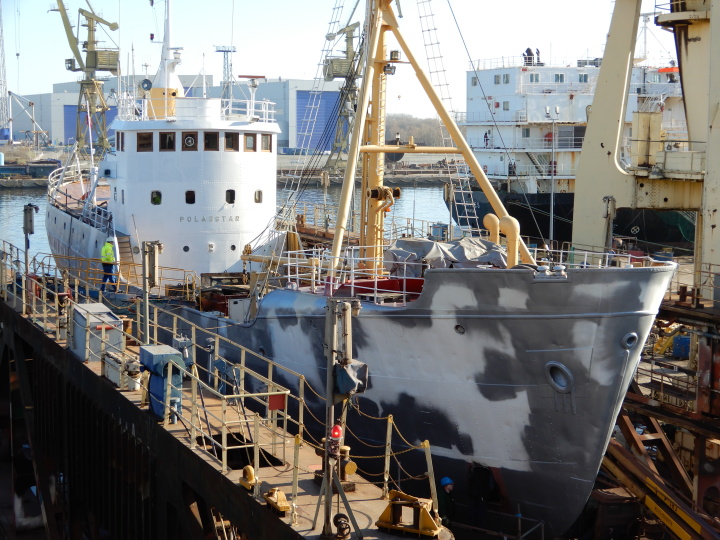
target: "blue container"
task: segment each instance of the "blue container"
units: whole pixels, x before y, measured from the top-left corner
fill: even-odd
[[[178,369],[187,367],[186,361],[178,350],[166,345],[148,345],[140,347],[140,362],[143,368],[151,372],[149,384],[149,393],[150,409],[155,416],[162,418],[164,415],[167,385],[168,369],[168,364],[175,364],[172,371],[171,390],[171,404],[174,400],[177,410],[181,411],[181,396],[182,376]]]
[[[673,346],[672,353],[674,357],[682,359],[689,359],[690,343],[690,337],[685,335],[676,335],[673,339]]]

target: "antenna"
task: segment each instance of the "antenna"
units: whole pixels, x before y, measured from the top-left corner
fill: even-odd
[[[10,119],[7,95],[8,97],[5,60],[4,43],[2,15],[2,2],[0,1],[0,139],[6,139],[4,130],[9,128],[8,124]],[[12,139],[12,135],[10,132],[10,139]]]
[[[215,46],[215,51],[223,53],[224,58],[223,67],[223,89],[221,97],[222,100],[230,99],[230,89],[233,83],[232,68],[232,53],[236,52],[236,46]]]

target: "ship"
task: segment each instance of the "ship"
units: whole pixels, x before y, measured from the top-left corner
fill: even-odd
[[[354,385],[347,392],[353,404],[346,420],[371,449],[385,438],[361,419],[392,414],[408,445],[430,440],[435,470],[453,478],[459,491],[467,487],[469,467],[486,467],[491,473],[499,507],[544,522],[549,535],[561,535],[578,517],[590,493],[627,387],[676,266],[671,262],[611,258],[607,253],[543,253],[544,261],[523,242],[516,222],[508,213],[403,37],[392,2],[367,0],[365,26],[364,71],[332,246],[303,251],[292,231],[292,221],[275,217],[275,168],[277,133],[270,103],[227,103],[221,100],[183,96],[174,74],[179,52],[171,40],[168,1],[162,63],[154,80],[145,82],[138,97],[128,97],[115,122],[116,148],[85,176],[69,163],[51,177],[46,214],[47,232],[57,265],[74,272],[98,266],[100,248],[108,237],[115,245],[120,268],[146,254],[148,246],[162,244],[161,264],[237,283],[224,311],[208,311],[178,303],[168,307],[175,314],[206,329],[207,336],[224,336],[302,375],[315,388],[324,388],[328,377],[325,342],[328,299],[348,299],[353,339],[345,367]],[[384,93],[395,71],[411,67],[456,145],[442,150],[462,156],[491,203],[489,239],[469,237],[445,244],[410,236],[386,243],[384,217],[399,193],[384,183],[385,154],[434,152],[438,149],[386,143]],[[345,243],[356,169],[362,159],[360,240],[351,247]],[[325,403],[316,396],[307,396],[307,405],[322,417]],[[121,271],[119,285],[132,284],[138,277]],[[238,351],[222,349],[222,357],[241,362]],[[391,33],[399,50],[385,51]],[[298,385],[279,374],[278,384]]]
[[[541,59],[539,51],[528,48],[522,56],[474,61],[467,75],[467,112],[458,121],[466,127],[468,140],[476,156],[510,214],[520,222],[522,232],[540,245],[554,241],[559,245],[571,241],[577,165],[579,161],[602,58],[577,59],[573,65],[564,62]],[[640,149],[632,135],[633,115],[660,112],[660,129],[657,142],[669,151],[679,152],[687,149],[688,142],[679,70],[672,59],[667,66],[658,67],[636,64],[632,68],[620,162],[629,170],[648,164],[637,161]],[[647,251],[657,251],[666,246],[687,246],[694,241],[695,215],[687,212],[617,208],[613,225],[613,235]],[[447,183],[445,201],[458,225],[475,230],[482,227],[478,219],[491,211],[491,205],[479,189],[450,189],[453,183]]]

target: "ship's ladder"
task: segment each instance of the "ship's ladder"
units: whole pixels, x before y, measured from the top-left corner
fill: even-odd
[[[549,163],[546,155],[539,154],[532,152],[526,152],[531,162],[534,166],[537,171],[539,175],[546,175],[548,170]]]
[[[298,153],[293,172],[287,178],[282,190],[281,203],[291,206],[297,196],[303,176],[302,172],[305,169],[321,104],[321,100],[325,82],[323,71],[325,59],[331,55],[334,41],[329,41],[323,35],[323,43],[320,61],[318,62],[313,85],[308,95],[308,100],[298,128],[296,149]],[[334,35],[340,27],[340,19],[344,6],[344,0],[336,0],[331,16],[326,35]]]
[[[134,256],[129,235],[116,235],[118,250],[118,259],[120,263],[123,275],[126,280],[131,283],[140,286],[142,283],[142,276],[138,275],[138,265],[135,264]]]
[[[446,192],[446,196],[451,195],[451,199],[453,214],[458,216],[458,221],[473,231],[479,231],[482,227],[482,222],[478,217],[472,194],[472,183],[474,179],[463,159],[458,159],[458,154],[446,154],[444,161],[446,172],[449,178],[450,187]],[[418,0],[417,4],[428,65],[428,75],[446,109],[457,118],[459,118],[453,108],[442,55],[432,8],[432,0]],[[440,122],[442,141],[444,147],[451,147],[455,145],[446,127]]]

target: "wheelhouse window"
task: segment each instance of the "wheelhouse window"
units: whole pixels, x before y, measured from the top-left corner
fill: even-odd
[[[565,74],[560,73],[556,73],[554,76],[554,82],[557,83],[564,83],[565,81]]]
[[[498,85],[499,84],[501,83],[501,77],[499,74],[495,74],[497,75],[494,75],[494,84]]]
[[[204,132],[204,151],[219,151],[219,132]]]
[[[583,73],[579,74],[579,82],[582,83],[587,83],[588,81],[588,74],[586,73]]]
[[[153,190],[152,192],[151,190],[151,204],[154,205],[160,205],[162,201],[162,195],[161,191],[157,191]]]
[[[225,151],[239,151],[239,133],[233,132],[225,132]]]
[[[232,190],[226,190],[226,195],[225,197],[226,203],[230,204],[234,204],[235,202],[235,190],[230,189]]]
[[[539,83],[539,73],[531,73],[529,74],[530,78],[530,83]]]
[[[265,152],[269,152],[272,151],[272,136],[269,134],[262,134],[261,137],[261,151]]]
[[[198,147],[198,132],[182,132],[182,151],[197,151]]]
[[[147,133],[137,133],[137,152],[153,152],[153,132]]]
[[[509,101],[503,101],[503,110],[505,111],[509,111],[510,107]]]
[[[185,192],[185,200],[186,204],[195,204],[196,200],[195,195],[195,191],[190,190]]]
[[[503,84],[509,84],[510,82],[510,76],[508,73],[504,73],[506,74],[503,74]]]
[[[116,132],[116,147],[118,151],[124,151],[124,136],[124,132]]]
[[[161,132],[159,135],[159,151],[175,151],[176,148],[175,143],[176,134],[173,132]]]
[[[244,151],[255,152],[256,150],[256,134],[244,134]]]

